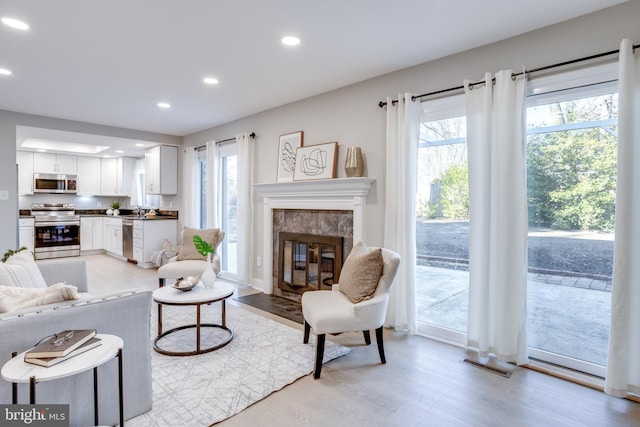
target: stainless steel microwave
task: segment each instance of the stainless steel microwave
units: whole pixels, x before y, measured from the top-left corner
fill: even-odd
[[[34,193],[71,193],[73,194],[77,193],[77,180],[76,175],[52,174],[34,173]]]

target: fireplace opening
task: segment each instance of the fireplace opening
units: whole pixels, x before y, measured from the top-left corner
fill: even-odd
[[[278,275],[277,286],[280,291],[300,295],[309,290],[330,289],[335,280],[336,284],[341,271],[343,256],[343,237],[298,233],[280,232],[278,236],[279,243],[278,260]]]

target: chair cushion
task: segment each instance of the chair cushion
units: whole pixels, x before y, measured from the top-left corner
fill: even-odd
[[[376,290],[384,265],[381,248],[369,249],[362,242],[358,242],[351,251],[342,268],[339,280],[339,291],[345,294],[351,302],[355,303],[372,298]]]
[[[177,256],[177,261],[188,260],[206,260],[206,256],[202,256],[197,250],[193,241],[193,236],[198,235],[205,241],[212,245],[214,248],[217,247],[220,229],[219,228],[211,229],[197,229],[184,226],[182,246]]]
[[[185,260],[183,261],[169,262],[158,269],[157,274],[158,278],[168,278],[176,279],[181,277],[185,278],[189,276],[197,276],[202,274],[206,267],[206,260]]]
[[[36,263],[31,252],[27,251],[20,251],[9,257],[5,263],[0,263],[0,285],[10,286],[24,288],[47,288],[47,284]]]

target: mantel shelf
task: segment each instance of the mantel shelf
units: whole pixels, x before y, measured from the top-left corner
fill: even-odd
[[[313,196],[319,197],[336,196],[350,197],[357,196],[367,196],[376,178],[360,177],[353,178],[341,178],[318,180],[266,183],[253,184],[253,189],[264,198],[288,198],[300,196],[308,197]]]

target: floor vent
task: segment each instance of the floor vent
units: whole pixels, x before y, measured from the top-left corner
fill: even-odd
[[[506,378],[510,377],[512,373],[511,371],[487,364],[481,363],[477,361],[466,358],[461,361],[468,364],[469,364],[488,371],[502,376]]]

